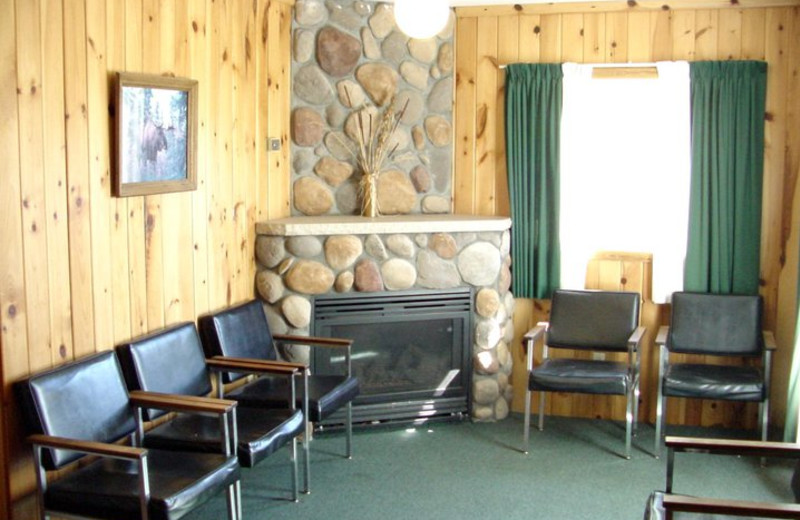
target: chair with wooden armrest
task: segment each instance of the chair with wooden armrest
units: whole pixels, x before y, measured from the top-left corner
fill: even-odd
[[[640,294],[629,292],[555,290],[553,295],[549,322],[540,324],[526,334],[528,384],[526,389],[523,449],[527,454],[529,445],[531,391],[540,392],[538,428],[543,430],[545,392],[567,392],[626,396],[626,421],[625,458],[630,458],[631,437],[635,432],[638,410],[640,359],[637,352],[646,328],[638,326]],[[605,353],[627,354],[626,361],[601,360],[572,357],[549,358],[549,349],[564,349]],[[536,339],[545,334],[542,362],[534,368],[533,355]]]
[[[242,466],[251,468],[282,447],[289,444],[293,486],[292,500],[298,500],[297,438],[303,431],[304,421],[302,412],[294,407],[294,378],[303,371],[296,367],[254,362],[244,364],[206,361],[195,324],[188,322],[161,330],[119,345],[117,351],[128,387],[133,395],[140,390],[190,396],[210,402],[220,401],[220,399],[205,397],[212,392],[211,371],[226,370],[248,373],[267,373],[280,375],[289,381],[283,406],[266,408],[237,408],[235,421],[238,434],[233,445]],[[206,452],[213,451],[220,441],[214,418],[193,415],[179,414],[173,418],[148,430],[143,436],[144,447]],[[154,420],[163,414],[149,409],[145,411],[145,419]]]
[[[675,470],[675,453],[705,453],[723,455],[798,459],[800,461],[800,445],[791,443],[737,440],[691,438],[667,436],[665,442],[667,448],[666,483],[665,491],[654,491],[647,500],[644,516],[644,520],[714,519],[751,517],[762,518],[800,518],[800,503],[771,503],[691,496],[673,493],[673,481]],[[800,502],[800,462],[797,463],[791,483],[791,487],[796,502]]]
[[[346,431],[346,455],[349,459],[352,454],[352,402],[359,393],[359,380],[352,376],[351,357],[351,339],[326,338],[272,334],[261,301],[253,300],[200,318],[198,324],[207,358],[216,357],[275,361],[279,359],[276,343],[307,345],[312,347],[335,348],[343,351],[344,371],[341,375],[325,375],[309,374],[307,384],[300,384],[301,396],[305,396],[309,402],[301,404],[299,396],[297,405],[302,406],[308,422],[321,422],[343,407],[346,411],[345,425]],[[287,380],[270,377],[261,377],[225,394],[226,398],[238,401],[242,407],[261,406],[276,406],[283,403]],[[309,442],[303,442],[304,454],[305,492],[310,492],[310,469]],[[229,383],[242,378],[243,374],[228,373],[223,376],[223,383]]]
[[[701,293],[677,292],[673,294],[670,327],[660,327],[656,340],[659,350],[658,391],[654,455],[659,456],[662,436],[665,430],[667,397],[747,401],[759,403],[761,431],[761,441],[767,441],[768,429],[771,356],[775,349],[774,338],[770,332],[762,331],[762,300],[760,296],[733,295],[721,295]],[[729,364],[670,361],[670,353],[697,355],[720,359],[740,358],[760,361],[760,365],[746,364]]]
[[[129,397],[117,359],[112,351],[107,351],[37,374],[17,383],[15,388],[34,450],[40,518],[47,519],[51,515],[73,518],[108,519],[175,520],[185,516],[221,491],[227,490],[228,519],[241,519],[237,491],[240,468],[231,444],[236,432],[233,420],[237,403],[229,401],[205,402],[184,400],[177,396],[141,394]],[[217,425],[218,444],[206,454],[120,445],[116,442],[131,436],[135,443],[140,431],[136,418],[142,406],[209,415]],[[48,478],[47,471],[70,467],[88,454],[98,457],[84,466],[66,471],[55,480]]]

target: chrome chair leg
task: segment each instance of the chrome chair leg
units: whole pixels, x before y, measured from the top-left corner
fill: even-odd
[[[543,431],[544,419],[545,397],[546,392],[540,391],[539,393],[540,397],[538,417],[538,427],[539,431]]]
[[[293,488],[292,499],[295,503],[299,501],[298,496],[298,481],[297,444],[297,440],[295,436],[292,440],[290,448],[290,460],[292,464],[292,476]]]
[[[352,400],[346,404],[346,455],[347,459],[352,459],[352,435],[353,431],[352,424]]]
[[[657,406],[655,430],[655,437],[654,454],[655,458],[659,458],[661,450],[661,440],[666,401],[661,384],[659,386],[657,401]]]
[[[524,429],[523,432],[523,453],[528,454],[529,450],[529,440],[530,418],[531,392],[528,388],[525,395]]]
[[[631,445],[631,440],[633,425],[634,390],[632,387],[627,393],[626,420],[625,454],[625,459],[630,459]]]

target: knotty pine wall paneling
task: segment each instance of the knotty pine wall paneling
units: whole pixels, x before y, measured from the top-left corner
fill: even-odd
[[[126,339],[253,297],[254,261],[254,227],[257,220],[289,215],[289,178],[288,161],[291,1],[261,0],[0,0],[0,135],[5,163],[0,171],[0,244],[0,338],[3,397],[0,404],[0,517],[31,518],[30,501],[20,500],[32,490],[35,482],[28,447],[24,443],[11,385],[24,376],[113,346]],[[115,163],[114,108],[115,75],[119,70],[198,79],[197,187],[196,191],[121,198],[111,196]],[[281,138],[281,152],[267,152],[267,136]]]
[[[504,72],[490,72],[487,64],[522,62],[642,63],[663,60],[708,60],[753,59],[768,61],[768,81],[761,262],[762,294],[765,300],[765,326],[775,331],[779,346],[773,375],[772,420],[775,425],[783,424],[789,366],[794,336],[798,239],[797,178],[800,173],[800,73],[800,2],[793,0],[746,0],[733,5],[722,1],[637,2],[633,8],[622,2],[469,7],[457,8],[455,122],[455,137],[454,206],[459,213],[509,215],[507,192],[503,122]],[[724,402],[675,399],[670,405],[668,421],[693,424],[755,427],[756,407]],[[669,307],[645,302],[641,319],[649,329],[644,350],[640,418],[654,420],[657,366],[652,342],[659,324],[668,323]],[[512,410],[522,412],[525,381],[521,336],[533,324],[547,318],[550,302],[516,299],[514,354],[516,362],[511,384],[516,388]],[[551,396],[546,413],[624,419],[619,403],[608,406],[592,398],[562,394]],[[496,122],[494,130],[486,132],[485,119]],[[494,83],[498,91],[494,97],[485,92]]]

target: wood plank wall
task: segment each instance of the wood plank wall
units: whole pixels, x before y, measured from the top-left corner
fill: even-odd
[[[3,399],[0,403],[0,516],[10,518],[11,502],[32,489],[34,479],[27,448],[23,443],[10,385],[26,375],[98,351],[107,350],[122,340],[253,297],[255,221],[289,215],[288,130],[289,126],[291,2],[257,0],[0,0],[0,139],[4,164],[0,171],[0,313]],[[196,191],[119,199],[110,195],[115,156],[113,108],[114,75],[117,70],[196,78],[199,82],[198,185]],[[266,137],[281,137],[282,151],[266,153]]]
[[[454,206],[458,214],[509,215],[503,122],[504,74],[496,65],[519,62],[651,62],[661,60],[709,60],[752,59],[768,61],[768,85],[763,218],[761,256],[766,325],[776,332],[779,350],[775,361],[772,423],[782,425],[785,412],[786,388],[794,333],[797,272],[798,226],[798,201],[797,178],[800,168],[800,9],[797,1],[748,0],[736,2],[711,1],[645,2],[617,2],[457,8],[456,57]],[[669,422],[755,426],[755,407],[748,407],[746,413],[727,403],[691,401],[670,408]],[[516,390],[512,410],[522,411],[525,379],[519,339],[528,327],[547,317],[549,301],[516,300],[513,384]],[[608,415],[593,401],[561,394],[550,401],[547,412],[591,417]],[[654,420],[656,362],[648,347],[644,354],[641,418]],[[650,344],[658,325],[668,319],[668,308],[647,303],[643,310],[643,322],[652,329],[647,338]],[[610,416],[624,419],[618,411]]]

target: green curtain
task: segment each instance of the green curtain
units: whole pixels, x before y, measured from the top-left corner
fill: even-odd
[[[767,63],[751,61],[727,61],[723,62],[691,62],[692,159],[689,234],[686,258],[684,286],[685,290],[725,294],[758,294],[759,271],[766,76]]]
[[[559,190],[560,128],[562,101],[562,66],[555,64],[513,64],[506,67],[505,108],[507,167],[512,223],[511,235],[513,266],[513,291],[515,296],[529,298],[548,298],[560,282],[559,226],[558,218]]]

